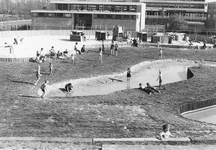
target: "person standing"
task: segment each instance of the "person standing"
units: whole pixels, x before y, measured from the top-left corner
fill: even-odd
[[[114,41],[112,41],[110,49],[111,53],[111,55],[114,55]]]
[[[71,55],[71,60],[73,64],[75,61],[75,54],[73,52]]]
[[[105,51],[104,40],[102,40],[102,51],[104,54]]]
[[[36,78],[37,78],[35,82],[34,81],[34,85],[37,85],[38,81],[39,81],[41,76],[42,76],[40,72],[41,68],[39,65],[38,68],[36,72]]]
[[[162,83],[162,73],[159,69],[159,73],[158,77],[156,81],[159,81],[159,89],[161,87]]]
[[[50,75],[49,73],[50,76],[53,75],[53,64],[51,63],[50,62],[49,67]]]
[[[46,80],[45,81],[41,86],[40,88],[42,92],[41,98],[44,98],[44,94],[45,95],[47,90],[47,86],[49,82],[50,81]]]
[[[118,54],[118,44],[116,42],[115,47],[115,56],[119,55]]]
[[[163,52],[161,47],[159,50],[159,58],[162,59],[163,57]]]
[[[75,52],[77,53],[77,52],[81,55],[82,54],[80,50],[78,50],[77,45],[78,47],[78,43],[76,41],[74,48]]]
[[[103,62],[102,59],[103,52],[100,46],[99,51],[99,61],[101,61],[101,64]]]
[[[129,67],[127,70],[127,76],[126,74],[127,80],[127,82],[130,82],[131,74],[131,69]]]

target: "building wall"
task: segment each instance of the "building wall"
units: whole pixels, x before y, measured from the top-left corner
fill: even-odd
[[[46,17],[36,17],[32,19],[32,24],[34,29],[55,29],[59,30],[60,29],[72,29],[73,23],[73,19],[71,18],[62,18],[58,17],[60,18],[54,17],[56,18]]]
[[[211,2],[213,3],[208,3],[208,14],[206,24],[206,28],[209,29],[216,29],[216,23],[215,25],[216,21],[216,2]]]
[[[93,19],[92,25],[95,26],[97,25],[99,28],[97,29],[99,29],[101,25],[102,29],[104,27],[106,27],[106,29],[111,29],[114,27],[112,26],[118,25],[123,26],[125,30],[126,29],[131,30],[131,29],[136,30],[136,20],[120,20],[114,19],[116,20],[112,19]]]

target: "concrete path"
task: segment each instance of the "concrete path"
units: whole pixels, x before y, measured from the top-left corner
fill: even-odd
[[[162,145],[103,145],[102,148],[102,150],[214,150],[216,149],[216,145],[194,145],[178,146]]]

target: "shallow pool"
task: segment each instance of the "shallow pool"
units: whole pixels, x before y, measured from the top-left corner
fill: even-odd
[[[185,117],[190,119],[202,121],[204,122],[216,124],[216,106],[209,108],[204,108],[203,110],[197,111],[187,114],[183,115]]]

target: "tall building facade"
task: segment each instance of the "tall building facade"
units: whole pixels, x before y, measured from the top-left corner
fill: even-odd
[[[51,5],[50,10],[31,10],[32,16],[32,20],[33,28],[38,29],[42,28],[51,29],[59,28],[78,29],[111,29],[117,25],[122,26],[126,29],[133,29],[136,31],[142,31],[145,27],[145,3],[142,3],[138,0],[51,0],[50,3]]]

